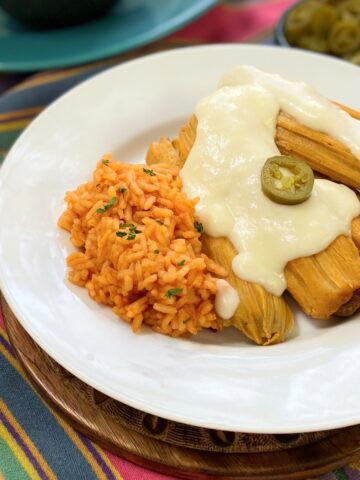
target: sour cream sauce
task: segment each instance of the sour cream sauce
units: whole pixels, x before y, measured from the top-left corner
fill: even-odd
[[[185,191],[191,197],[200,197],[197,212],[207,234],[216,237],[224,236],[230,240],[238,252],[232,263],[233,272],[242,279],[260,284],[273,295],[281,295],[286,288],[284,269],[287,263],[293,259],[318,253],[324,249],[341,234],[350,235],[352,219],[360,214],[360,204],[354,192],[349,187],[326,180],[316,179],[310,199],[300,204],[288,206],[275,203],[264,195],[261,188],[261,171],[266,159],[280,153],[275,143],[276,120],[280,109],[293,117],[300,123],[315,130],[324,132],[344,143],[360,160],[360,123],[324,98],[307,84],[289,81],[279,76],[266,73],[249,66],[240,66],[224,75],[217,90],[199,102],[196,112],[198,122],[196,139],[181,173]],[[236,310],[239,300],[232,290],[221,284],[217,296],[218,314],[228,315]]]

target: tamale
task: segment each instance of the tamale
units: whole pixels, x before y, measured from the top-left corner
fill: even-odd
[[[238,292],[240,299],[240,303],[231,321],[224,321],[225,325],[232,324],[258,345],[268,345],[278,343],[284,340],[285,334],[293,328],[293,315],[289,306],[283,297],[278,297],[268,293],[262,286],[240,279],[232,273],[231,262],[236,252],[230,241],[225,238],[213,238],[203,233],[202,238],[204,253],[228,270],[229,274],[227,280]],[[148,150],[146,159],[147,164],[166,163],[176,164],[180,166],[184,164],[195,139],[197,122],[196,117],[192,116],[188,123],[182,128],[177,138],[172,142],[165,138],[161,139],[159,143],[153,143]]]
[[[272,295],[265,290],[262,286],[241,279],[233,273],[231,265],[232,259],[236,255],[236,251],[229,240],[223,237],[215,238],[204,234],[202,237],[203,251],[211,258],[225,268],[229,273],[226,279],[238,292],[240,300],[239,306],[231,320],[224,325],[231,324],[237,328],[257,344],[264,345],[274,344],[283,341],[286,333],[292,329],[293,325],[293,316],[289,306],[283,298]]]
[[[352,222],[352,224],[351,235],[353,240],[358,249],[360,250],[360,217],[356,217]]]
[[[360,219],[354,219],[352,226],[353,239],[343,236],[337,238],[326,250],[315,255],[298,259],[288,263],[285,273],[289,291],[296,300],[304,312],[313,317],[326,319],[333,315],[345,316],[353,314],[360,306],[357,290],[360,289],[360,259],[358,249],[360,245]],[[356,159],[357,164],[347,162],[352,156],[344,146],[323,133],[316,132],[301,126],[281,112],[277,119],[295,132],[283,128],[286,134],[288,150],[281,153],[294,153],[293,145],[298,145],[297,131],[302,131],[302,138],[307,138],[312,147],[301,151],[301,157],[315,169],[314,156],[314,150],[325,149],[327,154],[322,156],[324,167],[319,171],[333,179],[353,186],[360,183],[360,162]],[[184,164],[196,137],[197,120],[194,114],[180,130],[178,137],[173,140],[171,144],[178,154],[180,167]],[[215,239],[204,235],[204,245],[212,259],[220,255],[223,248],[229,258],[229,267],[225,264],[227,260],[222,256],[218,261],[230,271],[231,260],[235,254],[235,250],[226,239]],[[237,311],[232,322],[243,331],[246,320]],[[154,163],[159,161],[159,156],[149,154],[147,158],[148,163]],[[153,144],[149,151],[164,148],[165,139],[158,144]],[[284,137],[281,127],[277,127],[276,141]],[[332,172],[335,166],[340,169],[342,173]],[[259,320],[256,315],[251,322],[256,324]],[[232,248],[223,247],[229,243]],[[277,325],[274,317],[273,324]],[[232,286],[234,280],[230,278]],[[225,242],[220,244],[216,241]],[[240,289],[237,284],[235,288]],[[285,321],[284,326],[289,322]]]
[[[351,238],[342,235],[337,238],[327,249],[315,255],[296,259],[288,263],[285,269],[285,274],[288,290],[295,299],[305,313],[314,318],[326,319],[340,310],[339,314],[343,316],[354,313],[351,309],[345,310],[340,308],[351,300],[354,294],[360,287],[360,261],[358,249]]]
[[[349,149],[336,140],[323,133],[314,131],[298,124],[295,120],[284,114],[280,113],[277,120],[277,127],[275,141],[281,153],[288,155],[293,155],[304,160],[316,171],[317,171],[333,180],[340,182],[351,187],[360,188],[360,161],[351,153]]]
[[[277,128],[275,140],[279,149],[283,154],[294,155],[305,160],[315,171],[319,172],[333,180],[337,181],[354,188],[360,188],[360,163],[356,157],[340,142],[321,132],[317,132],[301,125],[281,111],[277,119]],[[360,113],[346,106],[335,103],[342,109],[355,119],[360,120]]]

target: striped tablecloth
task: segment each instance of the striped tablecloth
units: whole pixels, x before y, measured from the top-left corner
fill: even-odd
[[[27,380],[10,344],[0,314],[0,480],[48,479],[73,480],[111,479],[136,480],[169,480],[174,477],[158,474],[136,466],[102,449],[72,428],[39,397]],[[0,74],[0,161],[21,132],[51,101],[79,82],[110,66],[133,57],[160,50],[201,43],[263,41],[270,36],[274,25],[281,14],[294,0],[274,0],[260,1],[246,0],[237,2],[233,0],[219,5],[192,24],[163,40],[129,53],[84,66],[27,75]],[[320,480],[360,480],[360,462],[322,476]]]

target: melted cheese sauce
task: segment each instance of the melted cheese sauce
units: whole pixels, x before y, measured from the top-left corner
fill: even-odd
[[[261,190],[261,170],[266,159],[280,153],[275,143],[276,118],[280,110],[292,115],[298,122],[315,130],[322,131],[336,138],[349,147],[356,157],[360,159],[360,123],[321,96],[309,85],[288,81],[276,75],[271,75],[250,67],[239,67],[225,75],[220,83],[220,88],[199,103],[196,110],[198,123],[196,140],[181,173],[186,193],[191,197],[200,197],[197,212],[206,232],[211,236],[228,238],[239,253],[233,259],[232,267],[235,274],[240,278],[260,284],[272,294],[281,295],[286,288],[284,269],[288,261],[317,253],[325,249],[337,236],[350,233],[352,219],[360,213],[360,204],[354,192],[345,186],[326,180],[315,180],[312,196],[301,204],[289,206],[277,204],[266,197]]]
[[[237,291],[226,280],[220,279],[217,282],[217,292],[215,302],[215,309],[217,313],[221,318],[225,319],[230,319],[234,314],[237,308],[240,303],[240,299]]]

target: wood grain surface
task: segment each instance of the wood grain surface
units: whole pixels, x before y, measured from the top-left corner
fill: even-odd
[[[29,336],[12,313],[4,298],[0,297],[2,309],[10,340],[30,380],[42,396],[65,417],[71,425],[105,448],[135,463],[154,470],[186,479],[207,480],[213,479],[242,480],[281,480],[310,479],[360,458],[360,425],[331,431],[288,435],[262,435],[208,430],[177,423],[142,412],[122,404],[95,390],[79,380],[49,357]]]

